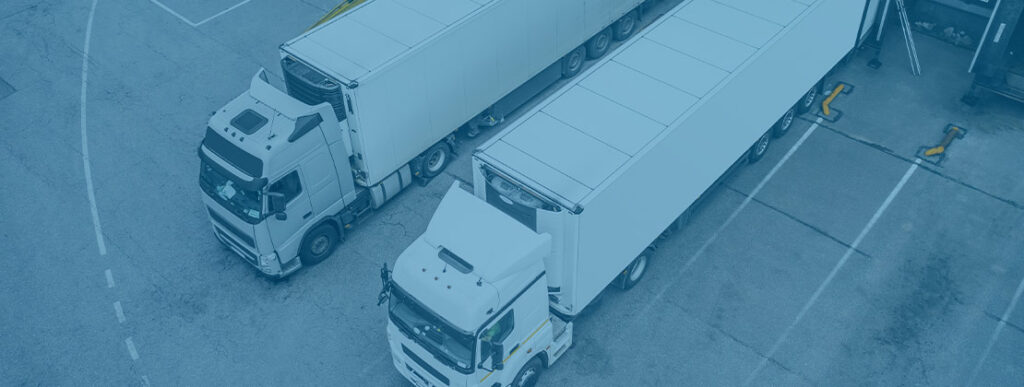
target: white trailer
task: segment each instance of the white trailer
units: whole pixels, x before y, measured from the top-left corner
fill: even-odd
[[[647,270],[650,245],[733,166],[762,157],[773,137],[786,134],[795,116],[813,106],[822,78],[860,43],[872,0],[692,0],[683,3],[477,149],[474,155],[473,196],[454,186],[443,199],[425,233],[400,255],[381,298],[390,297],[388,335],[396,368],[417,385],[504,385],[536,382],[536,374],[556,361],[572,343],[572,320],[611,283],[627,289],[636,284]]]
[[[249,90],[213,114],[199,153],[202,160],[200,183],[217,238],[267,275],[280,277],[327,258],[356,218],[377,208],[413,182],[414,176],[429,178],[441,173],[452,156],[454,133],[458,128],[496,125],[508,113],[560,78],[577,75],[587,57],[598,58],[608,50],[611,40],[627,38],[637,27],[640,0],[373,0],[362,4],[280,46],[287,94],[270,87],[262,71],[253,79]]]

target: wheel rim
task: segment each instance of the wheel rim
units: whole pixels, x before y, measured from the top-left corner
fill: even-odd
[[[634,27],[635,23],[635,19],[631,17],[626,17],[628,18],[623,19],[619,27],[619,35],[624,37],[630,34]]]
[[[759,140],[755,147],[755,155],[759,156],[763,155],[766,151],[768,147],[769,142],[769,138],[766,134],[759,139]]]
[[[524,370],[522,375],[517,385],[521,387],[530,386],[533,378],[535,377],[536,373],[533,368],[529,368]]]
[[[582,64],[583,60],[583,55],[580,51],[582,50],[575,50],[571,55],[569,59],[569,71],[573,73],[579,69]]]
[[[804,107],[808,108],[812,107],[816,99],[818,93],[817,90],[817,86],[813,87],[804,97],[803,103]]]
[[[795,117],[795,113],[794,109],[789,109],[782,119],[780,129],[783,132],[788,131],[789,127],[791,126],[793,122]]]
[[[596,50],[600,53],[602,53],[608,48],[610,40],[608,34],[604,33],[598,35],[595,45]]]
[[[630,282],[635,282],[640,279],[646,269],[647,259],[647,255],[641,255],[638,259],[634,266],[631,270],[629,276]]]
[[[427,161],[427,170],[432,173],[438,172],[442,168],[447,157],[445,153],[442,149],[437,149],[429,154]]]
[[[319,235],[312,241],[310,249],[311,253],[315,256],[319,256],[325,254],[330,244],[328,236],[324,235]]]

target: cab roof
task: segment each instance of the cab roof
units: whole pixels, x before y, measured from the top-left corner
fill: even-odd
[[[418,47],[447,28],[457,23],[493,0],[373,0],[344,13],[326,23],[283,44],[281,49],[339,80],[357,80],[382,68],[390,61]]]
[[[729,79],[818,0],[695,0],[666,15],[528,113],[479,148],[477,157],[519,178],[529,178],[524,183],[538,185],[564,205],[571,207],[580,206],[614,175],[640,156]]]

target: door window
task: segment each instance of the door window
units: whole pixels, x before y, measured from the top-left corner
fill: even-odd
[[[501,344],[510,334],[514,327],[513,311],[511,310],[491,326],[483,331],[480,336],[481,344],[481,358],[488,356],[491,352],[491,344]]]
[[[272,213],[284,210],[286,208],[279,208],[289,203],[302,192],[302,188],[298,172],[297,170],[291,172],[283,178],[272,184],[269,188],[269,192],[279,193],[283,195],[282,199],[278,201],[273,200],[269,201],[269,211]]]

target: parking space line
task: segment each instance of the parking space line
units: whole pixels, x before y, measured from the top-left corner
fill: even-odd
[[[766,367],[768,363],[796,327],[806,315],[810,308],[814,306],[820,296],[833,280],[839,271],[844,265],[876,223],[902,189],[906,183],[919,167],[921,160],[917,159],[905,173],[899,182],[872,216],[867,224],[834,267],[797,314],[792,323],[788,326],[755,368],[747,378],[743,385],[750,385],[759,373]]]
[[[115,283],[110,269],[106,269],[104,273],[107,281],[108,288],[112,288],[115,287]]]
[[[250,2],[252,0],[244,0],[226,9],[198,22],[193,22],[186,17],[175,11],[168,6],[157,0],[149,0],[153,3],[192,27],[197,27],[223,15],[237,8]]]
[[[975,366],[967,383],[967,386],[972,386],[982,367],[986,361],[1003,328],[1007,325],[1007,321],[1012,314],[1024,290],[1024,278],[1022,278],[1010,303],[1000,319],[991,337],[990,338],[982,355]]]
[[[139,355],[137,351],[134,343],[131,337],[129,337],[125,339],[125,343],[127,348],[129,352],[129,354],[133,361],[137,361],[139,359]]]
[[[120,301],[117,301],[113,303],[113,306],[119,323],[124,323],[126,320]]]
[[[81,77],[80,110],[80,130],[82,157],[88,197],[94,230],[100,255],[106,255],[106,248],[99,218],[93,182],[91,172],[87,132],[87,105],[86,103],[90,45],[91,41],[91,35],[95,12],[98,0],[93,0],[91,6],[86,27],[82,58]]]
[[[716,230],[687,261],[675,274],[674,279],[678,277],[690,267],[718,237],[724,229],[732,223],[741,211],[749,205],[754,198],[767,183],[800,147],[805,141],[819,126],[823,120],[820,116],[791,148],[787,152],[783,157],[768,173],[742,202]],[[666,284],[644,308],[637,316],[645,315],[650,308],[660,300],[670,287],[677,283],[671,281]]]

